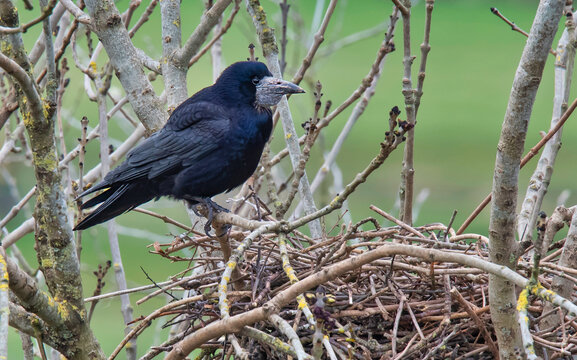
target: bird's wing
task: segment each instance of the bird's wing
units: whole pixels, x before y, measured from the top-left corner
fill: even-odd
[[[230,128],[230,120],[225,109],[217,105],[206,102],[190,102],[186,101],[174,111],[165,127],[150,137],[129,153],[125,162],[106,176],[105,181],[110,184],[129,181],[139,178],[145,177],[153,179],[177,170],[185,164],[191,164],[206,156],[219,147],[227,129]]]

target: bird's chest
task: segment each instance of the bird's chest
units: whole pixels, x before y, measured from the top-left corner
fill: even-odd
[[[254,117],[247,121],[236,123],[236,128],[232,135],[227,138],[228,144],[227,148],[231,149],[229,168],[231,172],[247,178],[255,171],[263,151],[263,149],[270,136],[272,125],[272,121],[269,117],[264,116],[260,117]]]

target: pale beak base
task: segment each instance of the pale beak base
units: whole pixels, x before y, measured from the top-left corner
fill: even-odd
[[[294,83],[273,77],[263,77],[256,87],[256,103],[261,106],[271,107],[277,104],[285,94],[306,93],[303,89]]]

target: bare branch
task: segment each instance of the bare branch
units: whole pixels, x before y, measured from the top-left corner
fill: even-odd
[[[39,94],[37,90],[34,82],[28,75],[24,69],[17,63],[2,53],[0,53],[0,67],[4,69],[7,73],[15,78],[19,83],[26,96],[31,107],[36,115],[41,114],[43,109]]]
[[[518,177],[525,138],[534,101],[545,63],[565,4],[564,0],[544,0],[540,4],[514,80],[499,142],[495,167],[492,195],[493,199],[490,224],[490,259],[497,264],[515,269],[516,263],[515,251],[518,245],[515,240],[515,229]],[[490,300],[491,306],[501,310],[491,314],[500,348],[501,359],[509,359],[514,357],[515,349],[523,348],[515,311],[516,297],[514,286],[508,281],[492,275],[490,279]]]
[[[182,66],[182,62],[173,60],[173,54],[177,53],[180,49],[181,43],[181,30],[182,26],[181,22],[180,1],[160,1],[160,6],[162,26],[162,44],[163,58],[160,63],[163,75],[164,87],[166,90],[168,110],[171,112],[188,97],[187,90],[186,77],[187,67]]]
[[[373,205],[372,206],[371,204],[370,209],[376,212],[380,215],[384,217],[388,220],[398,225],[402,228],[415,235],[420,238],[425,239],[426,237],[421,233],[409,225],[395,218],[389,214]]]
[[[380,34],[387,29],[389,22],[385,21],[378,24],[371,28],[365,29],[342,38],[332,42],[326,45],[323,49],[319,50],[318,56],[321,58],[327,57],[339,50],[351,45],[355,44],[363,40],[372,38]]]
[[[523,158],[520,163],[520,168],[527,164],[540,150],[562,127],[572,114],[577,107],[577,98],[575,98],[569,107],[563,114],[555,126],[534,146],[530,150]],[[482,211],[491,201],[492,197],[492,194],[488,194],[485,199],[481,202],[469,217],[465,221],[458,230],[457,234],[462,234],[470,224]]]
[[[30,218],[25,221],[21,223],[18,227],[8,234],[2,241],[2,247],[6,249],[12,245],[26,235],[33,232],[35,227],[35,222],[34,218]]]
[[[258,0],[247,0],[248,10],[251,15],[263,49],[263,54],[267,60],[268,65],[273,75],[279,78],[282,76],[278,57],[278,48],[273,30],[268,25],[265,12]],[[294,170],[298,169],[301,154],[298,139],[286,97],[283,97],[277,107],[277,111],[280,115],[281,121],[285,135],[285,139],[291,160],[292,166]],[[305,170],[300,180],[299,190],[304,206],[304,213],[310,214],[316,211],[316,206],[314,202],[307,175]],[[313,238],[319,239],[323,236],[320,222],[315,220],[308,224]]]
[[[262,331],[252,327],[246,326],[241,330],[239,334],[247,336],[260,342],[263,342],[273,347],[279,351],[284,353],[296,359],[297,355],[293,348],[291,348],[289,344],[282,342],[279,343],[279,339]]]
[[[37,201],[34,214],[36,221],[36,249],[41,269],[45,274],[50,291],[59,299],[68,301],[80,311],[83,307],[81,294],[82,290],[78,260],[71,252],[73,248],[72,233],[68,218],[68,214],[61,185],[61,177],[59,173],[54,133],[54,118],[55,108],[54,95],[49,93],[55,91],[55,84],[48,87],[48,93],[46,103],[40,100],[30,76],[24,69],[30,69],[31,65],[28,61],[19,34],[13,34],[12,39],[13,47],[11,51],[15,58],[20,62],[16,67],[15,76],[27,97],[29,101],[20,100],[20,108],[25,118],[24,122],[30,138],[30,143],[34,156],[34,169],[37,182]],[[1,19],[8,19],[14,23],[18,22],[16,9],[8,2],[2,9]],[[5,59],[14,66],[14,61],[7,59],[4,54],[0,54],[0,60]],[[54,69],[53,65],[48,67]]]
[[[292,81],[297,84],[301,82],[307,70],[311,65],[314,57],[317,51],[321,44],[324,40],[324,35],[329,24],[335,9],[338,0],[331,0],[321,24],[318,31],[315,34],[313,38],[314,40],[307,54],[303,60],[301,65],[294,76]]]
[[[58,328],[64,328],[64,320],[61,316],[60,310],[68,308],[68,305],[57,302],[47,294],[39,289],[35,280],[16,266],[10,259],[6,258],[3,248],[0,248],[0,251],[3,255],[9,277],[9,282],[10,290],[21,300],[27,311],[30,311],[37,315],[47,323]],[[70,317],[67,321],[79,321],[79,318]]]
[[[544,239],[544,243],[550,242],[556,233],[570,217],[570,225],[558,264],[555,267],[565,272],[571,273],[572,269],[577,267],[576,255],[577,249],[577,208],[573,207],[568,209],[559,207],[547,221],[546,232],[545,236],[549,237],[549,239]],[[558,275],[554,276],[550,287],[561,296],[570,297],[572,292],[573,282],[565,277]],[[555,314],[543,318],[540,322],[540,326],[558,326],[562,320]],[[544,308],[544,313],[555,309],[548,303]]]
[[[394,4],[401,12],[403,16],[406,16],[410,14],[410,10],[401,2],[403,0],[392,0],[392,1]],[[410,4],[409,5],[410,7]]]
[[[142,69],[138,54],[129,37],[114,2],[108,1],[87,0],[86,5],[93,19],[93,26],[95,31],[107,52],[116,74],[122,85],[133,108],[140,120],[146,128],[149,134],[161,128],[168,116],[163,110],[161,101],[156,95],[147,77]]]
[[[287,336],[299,360],[304,359],[312,359],[314,358],[306,353],[300,340],[296,333],[288,323],[277,314],[271,314],[269,317],[269,321],[282,333]]]
[[[0,166],[8,155],[10,153],[15,150],[15,144],[17,139],[23,134],[25,127],[23,123],[20,123],[14,130],[11,134],[7,134],[7,137],[4,143],[0,149]],[[4,226],[0,225],[0,228]]]
[[[213,45],[222,38],[222,37],[228,30],[232,24],[234,19],[238,12],[240,8],[240,4],[241,0],[235,0],[235,5],[231,13],[229,18],[225,24],[221,27],[220,27],[218,31],[208,43],[196,54],[191,58],[187,66],[190,67],[195,63],[210,49],[212,49]],[[215,81],[217,79],[213,77]]]
[[[151,0],[150,3],[141,16],[135,25],[130,29],[128,33],[131,38],[133,37],[137,30],[141,28],[142,25],[148,21],[155,8],[158,3],[158,0]]]
[[[111,360],[115,359],[122,349],[129,341],[145,328],[149,326],[151,322],[151,320],[157,317],[165,311],[181,306],[198,301],[203,299],[203,295],[198,295],[200,296],[190,297],[179,301],[175,301],[160,308],[156,310],[145,318],[141,320],[139,324],[135,327],[129,333],[116,348],[112,353],[108,359]]]
[[[468,314],[475,323],[480,330],[481,334],[487,343],[492,354],[495,359],[499,359],[499,354],[498,349],[496,345],[493,341],[490,334],[487,329],[484,322],[478,316],[456,288],[453,287],[450,291],[451,297],[459,302],[459,303]]]
[[[34,187],[13,207],[11,209],[6,215],[3,219],[0,220],[0,229],[5,227],[4,226],[12,219],[13,219],[26,204],[31,199],[35,192],[35,187]],[[3,244],[4,248],[8,246],[5,244]]]
[[[411,71],[413,62],[415,57],[411,55],[411,28],[410,24],[411,14],[410,10],[411,2],[405,0],[406,9],[398,8],[401,12],[403,20],[403,48],[404,50],[403,63],[404,72],[402,80],[402,92],[404,97],[406,118],[409,123],[414,125],[416,121],[415,92],[413,88]],[[414,180],[414,130],[407,133],[407,140],[404,149],[404,154],[401,173],[401,178],[399,194],[400,202],[400,220],[412,226],[413,220]],[[396,5],[400,5],[398,1],[393,1]]]
[[[529,37],[529,34],[518,26],[512,21],[510,20],[501,13],[497,8],[493,7],[490,8],[491,13],[492,13],[501,19],[510,26],[511,26],[511,30],[519,33],[526,37]],[[551,55],[556,56],[557,52],[552,49],[549,50],[549,51]]]
[[[518,219],[517,229],[518,237],[522,240],[531,241],[533,232],[542,203],[552,177],[557,154],[561,147],[562,127],[558,132],[546,143],[540,157],[535,170],[529,182]],[[573,72],[575,53],[575,48],[570,42],[570,36],[567,28],[563,33],[557,47],[557,52],[561,55],[556,58],[555,67],[555,92],[551,124],[551,128],[555,127],[559,121],[561,116],[566,109],[569,97]],[[571,16],[567,22],[573,33],[575,30],[575,25]]]
[[[187,64],[198,51],[206,39],[211,30],[218,22],[224,11],[230,4],[233,0],[217,0],[210,9],[203,14],[200,24],[196,27],[194,31],[180,50],[174,55],[174,59],[179,66],[186,68]]]
[[[8,359],[8,337],[9,321],[8,323],[9,315],[9,276],[5,257],[5,252],[0,251],[0,358]]]
[[[21,306],[10,301],[9,306],[9,322],[10,326],[18,330],[22,336],[28,337],[30,341],[30,337],[41,338],[41,341],[55,349],[65,352],[62,346],[58,343],[56,338],[49,329],[46,323],[37,316],[27,311]],[[24,360],[33,360],[35,356],[26,357],[28,352],[33,353],[32,344],[33,343],[25,344],[23,340],[23,346],[26,345],[30,347],[29,349],[24,349],[25,353]],[[38,344],[42,347],[42,343]]]
[[[325,157],[324,164],[320,167],[311,184],[311,191],[315,192],[328,173],[330,168],[336,160],[341,148],[353,127],[364,111],[375,91],[384,63],[387,54],[394,51],[394,45],[392,41],[394,34],[396,22],[398,18],[395,10],[390,18],[390,23],[384,39],[377,53],[377,57],[372,65],[369,73],[365,79],[370,79],[370,86],[364,90],[361,101],[356,104],[351,114],[328,154]],[[297,209],[296,213],[299,213]]]
[[[426,74],[426,68],[428,56],[431,48],[430,43],[431,22],[433,9],[435,0],[426,0],[426,9],[425,28],[424,39],[421,45],[421,59],[418,77],[417,87],[415,95],[415,113],[418,113],[419,108],[422,95],[423,95],[423,87]]]
[[[58,2],[57,0],[51,0],[49,4],[44,4],[43,7],[42,14],[37,18],[27,23],[14,28],[0,26],[0,34],[12,34],[21,32],[23,33],[33,26],[41,22],[47,18],[51,15],[54,8]]]
[[[104,74],[100,73],[94,79],[96,88],[102,90],[97,93],[97,98],[99,119],[101,172],[102,178],[110,171],[110,166],[108,124],[108,120],[106,104],[106,94],[101,91],[106,88],[103,82],[103,78]],[[114,220],[107,222],[108,238],[110,247],[115,278],[117,286],[120,291],[127,289],[127,283],[118,240],[118,235],[116,229],[116,224]],[[121,307],[124,323],[126,324],[125,333],[129,333],[132,328],[129,324],[133,321],[132,307],[128,294],[120,295]],[[137,355],[136,341],[132,340],[126,352],[126,358],[129,360],[135,360]]]
[[[67,11],[75,17],[77,21],[86,25],[91,25],[92,21],[90,17],[85,13],[75,4],[70,0],[60,0],[59,2],[65,7]]]

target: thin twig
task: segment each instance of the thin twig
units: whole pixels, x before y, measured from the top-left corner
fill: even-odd
[[[373,95],[381,73],[386,55],[395,49],[393,42],[392,42],[395,31],[395,27],[398,16],[395,10],[390,17],[390,23],[376,58],[372,65],[369,73],[365,79],[370,79],[370,86],[365,89],[362,96],[362,100],[356,104],[350,116],[330,151],[325,157],[324,164],[320,167],[311,184],[311,191],[315,192],[328,173],[335,161],[345,141],[359,117],[360,118]],[[300,210],[298,206],[294,214],[300,214]]]
[[[400,9],[403,21],[403,48],[404,52],[403,61],[403,65],[404,71],[402,81],[402,93],[404,97],[406,117],[407,122],[414,126],[416,122],[415,89],[413,89],[411,72],[413,62],[415,57],[411,55],[411,30],[410,21],[411,17],[410,8],[411,4],[410,1],[406,1],[406,9]],[[404,149],[404,154],[401,173],[401,177],[399,193],[400,205],[400,220],[412,226],[413,221],[414,180],[414,130],[407,133],[407,140]],[[394,4],[398,5],[398,1]]]
[[[215,43],[222,38],[222,37],[230,28],[232,24],[234,19],[240,8],[240,0],[235,0],[235,5],[227,21],[223,26],[219,28],[219,30],[207,44],[195,55],[191,59],[188,64],[188,67],[190,67],[198,61],[208,50],[212,48]]]
[[[453,287],[450,292],[451,296],[458,301],[461,306],[469,315],[473,320],[477,326],[486,342],[494,358],[498,360],[499,358],[499,354],[498,349],[496,345],[493,341],[484,323],[477,315],[470,306],[457,289]]]
[[[577,98],[575,98],[569,107],[563,114],[555,126],[534,146],[528,152],[521,160],[520,164],[520,168],[527,164],[540,150],[562,127],[577,107]],[[457,235],[462,234],[470,224],[483,210],[491,201],[492,194],[488,194],[485,198],[469,216],[457,231]]]
[[[525,31],[519,27],[513,22],[503,15],[497,8],[493,7],[490,8],[491,13],[492,13],[501,19],[505,22],[510,26],[511,26],[511,30],[519,33],[526,37],[529,37],[529,34]],[[556,56],[557,52],[552,49],[549,50],[549,51],[551,55]]]
[[[247,7],[259,36],[259,40],[263,49],[263,54],[267,60],[269,68],[274,76],[281,77],[280,67],[278,57],[278,48],[273,30],[268,26],[266,13],[258,0],[247,0]],[[281,122],[285,136],[284,137],[288,148],[292,166],[295,172],[298,168],[301,154],[298,139],[286,97],[283,97],[277,106],[277,112],[280,114]],[[304,210],[306,214],[311,214],[317,210],[310,186],[306,170],[300,180],[299,192],[304,204]],[[307,224],[311,231],[311,236],[316,239],[322,238],[322,230],[320,222],[316,219]]]
[[[21,33],[19,32],[25,33],[28,29],[37,24],[43,21],[51,15],[54,8],[58,2],[57,0],[51,0],[49,3],[44,5],[42,10],[42,14],[38,17],[31,21],[27,23],[14,28],[8,27],[0,26],[0,34],[10,34]],[[81,19],[88,24],[89,20],[85,18]]]
[[[544,147],[533,174],[530,179],[518,218],[517,231],[519,238],[523,241],[531,241],[533,237],[533,233],[541,206],[551,180],[557,155],[561,147],[561,143],[562,129],[560,129]],[[574,45],[570,43],[570,39],[575,33],[575,24],[572,16],[567,16],[566,27],[558,43],[557,48],[560,56],[556,57],[555,66],[555,92],[551,127],[555,126],[560,117],[566,109],[569,98],[574,66],[575,53],[575,49]]]

